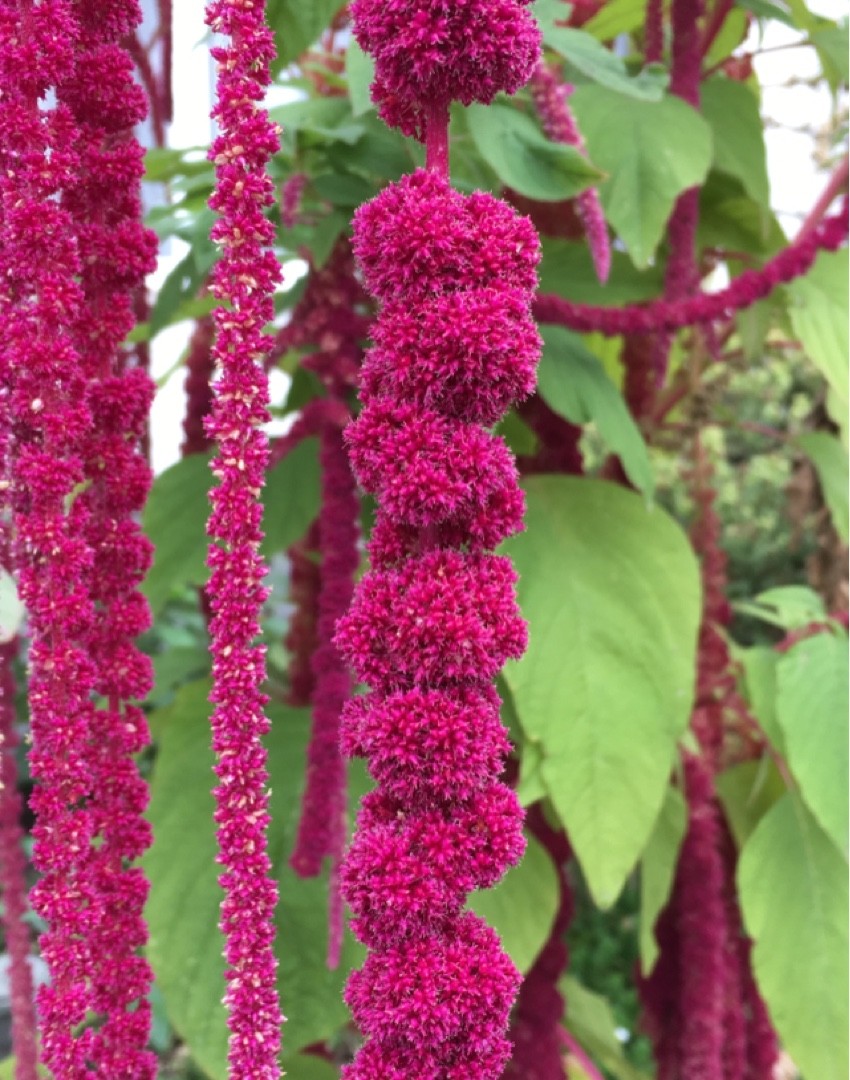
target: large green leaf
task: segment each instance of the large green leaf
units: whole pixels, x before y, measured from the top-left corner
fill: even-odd
[[[601,178],[603,174],[575,148],[549,141],[530,117],[509,105],[497,102],[489,106],[473,105],[466,111],[468,129],[480,154],[503,184],[530,198],[547,201],[558,201],[573,197]]]
[[[353,116],[358,117],[374,109],[370,91],[372,81],[374,77],[374,62],[371,56],[363,51],[356,41],[352,39],[346,50],[345,67]]]
[[[505,545],[520,571],[519,598],[530,629],[530,647],[522,660],[508,665],[505,673],[523,729],[543,750],[542,773],[554,805],[569,834],[596,901],[605,908],[613,903],[648,839],[662,805],[678,739],[687,724],[693,697],[695,647],[700,613],[699,569],[684,533],[662,510],[649,508],[640,496],[609,483],[568,477],[534,477],[525,482],[528,500],[527,531]]]
[[[696,111],[676,97],[668,96],[657,102],[638,100],[599,86],[582,86],[574,93],[571,102],[592,160],[609,175],[600,185],[599,190],[607,220],[615,227],[637,267],[646,267],[652,259],[677,196],[684,190],[702,182],[708,172],[712,155],[711,131],[708,125]]]
[[[744,686],[751,712],[774,749],[784,756],[784,739],[776,718],[776,671],[779,655],[774,649],[764,646],[758,646],[741,650],[738,656],[743,666]]]
[[[801,341],[809,358],[823,374],[832,392],[831,413],[838,424],[845,428],[850,397],[847,356],[850,351],[850,336],[847,313],[848,279],[848,250],[845,248],[836,252],[821,252],[810,272],[787,286],[790,297],[789,313],[794,331]]]
[[[777,720],[783,732],[788,764],[800,787],[802,797],[820,825],[846,855],[848,848],[848,707],[848,665],[847,638],[845,634],[824,632],[800,641],[781,658],[777,666]]]
[[[164,606],[174,588],[189,584],[202,585],[207,577],[205,562],[207,545],[205,523],[209,513],[208,491],[212,482],[207,455],[189,455],[155,478],[142,518],[143,529],[155,546],[154,562],[144,584],[144,589],[155,615]]]
[[[829,508],[834,526],[845,543],[850,539],[850,509],[848,509],[848,488],[850,488],[850,470],[848,466],[848,452],[839,439],[825,431],[812,431],[799,436],[797,440],[798,445],[814,464],[825,500]]]
[[[602,45],[598,38],[588,32],[559,24],[565,17],[564,7],[560,0],[537,0],[533,9],[542,31],[544,44],[554,50],[583,75],[595,82],[624,94],[645,100],[660,101],[670,78],[661,65],[651,65],[634,77],[630,75],[621,56]]]
[[[653,472],[645,442],[620,393],[608,377],[600,361],[586,346],[580,336],[561,327],[546,326],[542,328],[544,348],[538,374],[538,391],[550,407],[571,422],[579,426],[593,422],[609,450],[619,456],[627,476],[637,489],[650,494],[654,486]]]
[[[659,949],[655,934],[655,926],[658,916],[666,905],[672,889],[679,852],[685,834],[687,822],[687,808],[683,797],[679,791],[672,787],[668,787],[662,808],[641,859],[640,868],[640,882],[641,896],[639,942],[641,969],[646,974],[651,971],[659,954]]]
[[[587,244],[544,237],[542,242],[543,256],[540,271],[540,291],[557,293],[575,302],[615,306],[653,299],[663,290],[663,272],[656,266],[643,271],[638,271],[624,252],[612,251],[612,270],[605,285],[600,284],[593,268],[592,258]]]
[[[608,0],[584,26],[585,30],[601,41],[609,41],[623,33],[628,33],[643,25],[646,11],[646,0]]]
[[[187,586],[202,586],[207,580],[206,558],[208,543],[205,530],[209,509],[208,492],[212,483],[208,456],[190,455],[172,466],[155,479],[143,516],[143,529],[156,546],[154,563],[143,587],[155,614],[162,609],[173,590]],[[265,507],[263,552],[267,555],[284,549],[302,536],[319,509],[319,471],[315,439],[308,439],[298,446],[269,472],[263,498]]]
[[[701,112],[712,127],[714,151],[714,164],[716,168],[740,180],[748,194],[759,204],[767,206],[769,198],[769,188],[763,130],[757,99],[746,84],[723,77],[716,77],[703,82],[701,90]]]
[[[227,1033],[222,999],[223,985],[222,937],[217,927],[222,893],[218,887],[211,787],[214,781],[208,721],[207,680],[184,686],[173,703],[157,714],[158,752],[151,787],[150,819],[156,840],[144,863],[152,884],[147,914],[150,930],[149,955],[173,1025],[188,1044],[194,1059],[213,1080],[226,1080]],[[283,1041],[287,1054],[332,1034],[347,1018],[340,991],[356,947],[347,938],[342,966],[332,973],[325,964],[327,923],[326,880],[301,880],[286,865],[297,825],[309,721],[306,714],[273,706],[270,712],[274,724],[267,740],[272,794],[269,851],[281,887],[276,918],[278,936],[279,986],[287,1018]]]
[[[650,1080],[646,1075],[635,1068],[625,1056],[617,1031],[618,1026],[610,1004],[606,998],[588,989],[570,975],[561,978],[559,987],[566,1003],[566,1026],[594,1062],[601,1066],[617,1080]],[[572,1080],[573,1072],[571,1068],[570,1075]]]
[[[317,41],[335,13],[343,6],[340,0],[310,0],[309,4],[297,0],[268,0],[267,19],[275,33],[276,59],[273,68],[275,72],[297,59],[312,45]]]
[[[530,836],[525,854],[520,864],[509,871],[501,883],[494,888],[477,892],[470,897],[469,906],[500,934],[504,948],[521,972],[527,973],[548,938],[561,899],[557,872],[548,853],[536,839]]]
[[[769,811],[745,845],[739,862],[738,878],[740,898],[747,931],[754,940],[753,961],[756,978],[782,1042],[801,1071],[812,1080],[846,1080],[848,1067],[847,1030],[848,878],[846,861],[798,798],[789,792]]]
[[[743,846],[766,814],[788,789],[770,756],[766,755],[759,760],[748,760],[731,766],[716,777],[716,788],[729,826],[739,848]]]

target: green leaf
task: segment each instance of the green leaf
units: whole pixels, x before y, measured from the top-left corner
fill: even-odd
[[[469,131],[478,151],[503,184],[530,198],[547,201],[559,201],[573,197],[601,178],[603,174],[575,148],[548,140],[529,116],[506,104],[496,102],[490,106],[472,105],[466,110]]]
[[[629,33],[643,25],[646,11],[646,0],[610,0],[583,26],[586,31],[602,41],[609,41],[623,33]]]
[[[208,455],[189,455],[155,478],[142,518],[143,530],[155,546],[154,562],[143,587],[155,616],[162,609],[175,588],[187,585],[203,585],[207,577],[206,562],[207,543],[205,525],[209,512],[208,491],[212,482]]]
[[[774,649],[763,646],[758,646],[739,651],[738,658],[742,663],[744,671],[744,687],[751,711],[765,735],[775,750],[784,756],[784,739],[776,718],[776,671],[779,655]]]
[[[848,848],[848,800],[847,779],[850,762],[848,752],[848,658],[846,633],[823,632],[798,642],[779,661],[777,667],[777,719],[784,735],[788,765],[799,784],[802,797],[820,825],[846,855]]]
[[[814,622],[823,621],[826,617],[826,612],[822,598],[807,586],[789,585],[780,586],[763,591],[751,601],[736,602],[733,606],[736,612],[752,616],[786,631],[802,628]]]
[[[283,1058],[282,1067],[288,1080],[338,1080],[339,1072],[337,1068],[316,1057],[304,1055],[298,1055],[293,1058]]]
[[[753,961],[756,978],[782,1042],[803,1074],[815,1080],[846,1080],[848,1067],[847,1031],[848,881],[847,863],[802,803],[789,792],[770,810],[743,848],[738,871],[739,894],[747,931],[754,940]]]
[[[341,7],[340,0],[310,0],[309,4],[298,0],[268,0],[267,19],[275,34],[276,58],[272,66],[275,74],[281,69],[297,59],[311,46],[317,42],[321,34],[327,27],[332,17]]]
[[[573,977],[567,975],[561,979],[559,987],[564,997],[566,1006],[566,1026],[593,1060],[609,1072],[617,1080],[650,1080],[627,1060],[617,1033],[617,1023],[607,998],[588,989]]]
[[[370,55],[365,53],[356,41],[352,39],[346,48],[345,67],[352,110],[354,117],[358,117],[374,109],[370,93],[371,84],[374,77],[374,62]]]
[[[560,890],[557,871],[546,849],[532,836],[527,836],[528,845],[524,857],[518,866],[511,869],[495,888],[475,892],[470,898],[468,906],[498,932],[506,951],[522,973],[527,973],[548,938],[560,903]]]
[[[596,37],[586,31],[557,25],[552,17],[541,22],[544,43],[560,55],[587,78],[620,93],[642,100],[660,101],[669,81],[669,77],[662,65],[650,65],[634,77],[628,74],[624,60],[614,52],[605,47]],[[554,4],[552,14],[563,19],[564,15],[563,4]]]
[[[668,787],[661,810],[641,859],[640,868],[640,885],[641,895],[639,941],[641,968],[644,974],[648,974],[652,969],[659,954],[659,948],[655,936],[655,925],[658,917],[667,903],[672,888],[680,848],[685,834],[687,822],[687,810],[683,796],[676,788]]]
[[[168,325],[177,320],[182,305],[193,298],[206,277],[215,260],[215,250],[210,244],[207,248],[199,247],[193,248],[169,274],[160,289],[149,320],[149,337],[153,337]]]
[[[847,358],[850,351],[847,310],[848,280],[848,250],[845,248],[836,252],[821,252],[808,274],[795,280],[787,288],[791,300],[789,312],[794,332],[800,340],[810,360],[824,376],[834,395],[830,411],[836,421],[845,431],[850,394]]]
[[[642,492],[652,494],[654,479],[646,445],[620,393],[608,377],[600,361],[587,348],[579,335],[560,327],[546,326],[542,328],[544,348],[538,374],[538,391],[550,407],[574,424],[581,425],[593,422],[610,451],[619,456],[629,480]]]
[[[780,0],[736,0],[737,4],[741,7],[755,15],[759,18],[779,21],[791,27],[796,26],[794,18],[787,4]]]
[[[695,647],[700,614],[700,584],[697,563],[683,530],[659,508],[649,508],[640,496],[607,482],[558,476],[529,478],[525,483],[528,503],[527,531],[504,545],[520,572],[519,599],[530,628],[530,646],[524,658],[504,670],[524,730],[543,750],[542,773],[555,808],[568,832],[597,904],[611,906],[649,838],[666,793],[677,741],[687,724],[693,697]]]
[[[319,97],[301,99],[270,109],[271,118],[283,126],[286,137],[291,140],[296,133],[304,132],[317,136],[323,140],[339,141],[348,144],[353,144],[362,136],[365,130],[363,123],[353,118],[349,101],[343,97]]]
[[[701,112],[712,128],[714,151],[714,164],[716,168],[740,180],[748,194],[758,203],[767,206],[769,199],[769,188],[762,122],[756,97],[744,83],[719,76],[705,81],[701,88]]]
[[[207,455],[190,455],[166,470],[155,479],[142,519],[143,529],[155,546],[154,563],[143,587],[155,615],[159,613],[175,589],[205,584],[208,576],[206,565],[208,542],[205,529],[210,508],[208,494],[213,482]],[[319,475],[316,439],[307,439],[269,472],[263,498],[265,507],[263,553],[267,556],[284,549],[301,537],[318,512],[319,500]]]
[[[769,756],[765,755],[762,759],[742,762],[727,769],[716,777],[716,788],[728,822],[738,847],[742,848],[764,816],[786,792],[787,788],[777,768]]]
[[[676,97],[667,96],[657,103],[626,97],[604,87],[582,86],[573,94],[571,102],[592,160],[610,175],[600,184],[599,192],[607,220],[615,227],[636,265],[641,268],[650,264],[676,199],[681,192],[703,181],[709,169],[712,152],[711,131],[705,120],[692,108]]]
[[[303,536],[319,511],[321,482],[317,439],[311,438],[299,444],[269,472],[263,495],[265,510],[263,521],[265,536],[261,549],[266,557],[286,549]]]
[[[848,487],[850,487],[850,470],[847,451],[838,438],[824,431],[814,431],[802,435],[796,440],[801,449],[810,459],[815,467],[824,497],[831,514],[834,527],[846,544],[850,538],[850,509],[848,509]]]
[[[540,291],[557,293],[575,302],[616,306],[654,299],[663,289],[663,273],[658,266],[642,271],[637,270],[627,255],[618,251],[612,251],[612,268],[607,282],[604,286],[599,283],[593,267],[592,258],[587,243],[579,244],[559,239],[542,238],[543,257],[540,272]]]
[[[215,1080],[226,1080],[227,1031],[221,998],[224,989],[222,939],[217,925],[222,894],[217,883],[216,848],[213,819],[213,757],[210,747],[208,681],[185,685],[172,705],[159,712],[155,721],[160,738],[151,787],[150,819],[156,841],[144,861],[152,885],[147,914],[150,930],[149,955],[173,1025],[187,1043],[194,1059]],[[288,1053],[331,1036],[345,1021],[347,1014],[341,998],[342,985],[356,947],[347,939],[341,969],[330,973],[325,964],[327,923],[326,880],[300,880],[287,865],[297,825],[309,726],[307,713],[271,706],[272,729],[267,738],[272,795],[269,852],[281,888],[276,915],[280,987],[288,1019],[284,1033]]]
[[[823,26],[810,32],[809,38],[818,52],[825,75],[833,91],[848,83],[850,76],[848,68],[848,26],[845,20],[843,24]]]

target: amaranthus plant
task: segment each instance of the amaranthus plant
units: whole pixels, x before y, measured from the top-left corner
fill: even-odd
[[[0,882],[14,1016],[8,1076],[80,1079],[507,1080],[844,1080],[847,1074],[847,26],[805,6],[707,0],[310,0],[220,0],[179,6],[210,61],[210,146],[173,147],[169,125],[188,94],[169,0],[0,0]],[[771,53],[806,59],[823,126],[811,136],[817,167],[798,186],[795,218],[768,170]],[[169,426],[148,419],[178,383],[182,411]]]

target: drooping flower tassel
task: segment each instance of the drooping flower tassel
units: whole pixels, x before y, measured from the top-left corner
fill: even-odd
[[[564,830],[551,827],[539,804],[529,811],[528,826],[533,835],[543,843],[556,866],[560,889],[560,904],[547,941],[524,979],[513,1015],[511,1029],[513,1052],[502,1080],[566,1080],[563,1058],[562,1029],[565,1005],[558,983],[568,964],[566,933],[573,916],[573,895],[565,867],[572,853]]]
[[[531,81],[532,96],[545,132],[549,139],[575,148],[585,154],[586,148],[582,136],[567,100],[572,88],[560,81],[554,71],[541,61],[536,66]],[[591,186],[576,197],[576,206],[583,225],[598,279],[603,284],[607,281],[611,266],[611,251],[609,235],[597,189]]]
[[[701,759],[688,753],[684,759],[684,780],[689,819],[670,900],[659,922],[660,957],[652,974],[638,985],[644,1008],[644,1022],[655,1046],[658,1080],[724,1080],[724,1005],[727,960],[723,865],[721,855],[721,824],[710,771]]]
[[[211,410],[213,399],[212,382],[215,365],[213,353],[213,345],[215,334],[215,324],[212,316],[205,316],[197,321],[189,342],[186,358],[186,376],[184,386],[186,405],[183,423],[184,438],[180,448],[183,456],[209,451],[211,441],[205,430],[205,422]]]
[[[76,495],[86,479],[78,444],[93,422],[88,406],[87,377],[70,332],[82,318],[84,301],[77,239],[69,211],[60,204],[61,191],[76,177],[84,144],[67,106],[41,107],[40,100],[75,68],[78,27],[72,6],[64,0],[50,0],[34,5],[5,0],[0,5],[0,226],[0,336],[0,386],[8,396],[4,412],[11,420],[9,455],[14,566],[31,636],[29,694],[32,747],[29,766],[36,785],[29,802],[35,813],[33,863],[43,876],[31,895],[32,908],[48,923],[39,941],[52,981],[38,992],[43,1062],[61,1080],[85,1076],[95,1031],[81,1030],[91,1003],[89,984],[93,969],[88,942],[100,909],[89,871],[95,816],[89,802],[94,788],[90,759],[95,672],[84,643],[95,617],[87,587],[93,558],[86,536],[88,509]]]
[[[80,164],[62,196],[79,238],[85,310],[75,329],[75,343],[84,368],[94,374],[89,393],[93,429],[80,442],[87,482],[78,497],[87,508],[86,535],[94,556],[89,587],[98,614],[86,641],[96,670],[95,691],[105,703],[92,713],[90,765],[94,787],[89,804],[98,841],[91,858],[91,881],[97,892],[100,914],[91,931],[91,1008],[105,1017],[94,1034],[90,1057],[92,1067],[104,1075],[151,1079],[156,1073],[155,1055],[146,1049],[150,1025],[149,991],[153,975],[140,950],[148,938],[142,912],[149,888],[141,870],[131,865],[150,844],[150,827],[142,817],[149,794],[132,757],[149,742],[147,723],[137,703],[147,695],[152,683],[151,663],[134,642],[150,625],[149,607],[138,588],[151,559],[151,546],[137,524],[152,478],[141,447],[155,387],[145,371],[128,367],[120,346],[135,322],[134,299],[146,273],[155,267],[156,239],[142,224],[141,183],[144,153],[132,133],[147,111],[145,97],[133,81],[131,59],[120,43],[142,18],[137,0],[114,0],[109,4],[85,0],[77,5],[81,34],[74,68],[57,87],[57,99],[66,105],[80,129]]]
[[[21,822],[23,803],[18,787],[16,756],[20,741],[17,734],[14,697],[15,687],[12,665],[17,653],[17,639],[0,644],[0,886],[3,904],[2,925],[8,955],[12,1027],[12,1048],[15,1059],[15,1080],[37,1080],[37,1029],[32,972],[30,965],[30,932],[24,918],[27,912],[26,860],[22,845],[24,834]]]
[[[451,99],[490,101],[498,90],[514,91],[526,81],[538,57],[539,35],[530,16],[513,0],[476,0],[451,12],[427,0],[354,0],[354,34],[376,61],[374,97],[385,120],[426,140],[428,166],[392,185],[354,216],[354,245],[366,286],[381,306],[361,380],[362,412],[348,433],[352,464],[360,485],[378,499],[379,515],[370,543],[372,569],[359,584],[350,613],[340,622],[336,639],[358,677],[372,692],[347,704],[341,725],[344,749],[365,757],[378,788],[365,798],[343,870],[343,890],[354,915],[353,930],[370,949],[364,966],[350,977],[345,997],[367,1042],[344,1073],[346,1080],[497,1080],[511,1051],[504,1028],[520,978],[492,930],[464,907],[469,891],[493,885],[522,854],[521,810],[513,792],[498,779],[508,746],[491,682],[507,658],[521,655],[527,638],[514,596],[515,574],[508,560],[488,552],[521,526],[523,503],[508,447],[488,430],[513,402],[531,393],[540,344],[529,310],[540,250],[531,224],[490,194],[457,194],[448,183],[448,107]]]
[[[206,431],[219,447],[212,467],[219,484],[211,492],[209,583],[211,650],[213,658],[213,747],[217,755],[216,822],[224,894],[220,925],[225,941],[225,999],[230,1037],[228,1054],[231,1080],[271,1080],[279,1076],[281,1014],[277,992],[273,916],[277,895],[267,848],[268,804],[266,752],[261,740],[270,725],[264,711],[265,647],[258,643],[266,568],[260,553],[262,508],[260,497],[269,456],[268,441],[261,427],[268,419],[268,382],[264,366],[269,340],[263,328],[274,317],[272,294],[281,274],[272,249],[274,228],[263,213],[275,197],[266,164],[279,145],[278,131],[260,105],[270,80],[269,67],[274,51],[273,35],[265,24],[265,4],[259,0],[249,5],[238,0],[215,0],[207,6],[206,22],[214,32],[229,36],[228,43],[211,51],[218,65],[217,96],[213,114],[221,129],[209,153],[216,166],[216,188],[209,204],[220,216],[211,233],[223,252],[212,274],[211,291],[217,298],[215,356],[222,369]]]

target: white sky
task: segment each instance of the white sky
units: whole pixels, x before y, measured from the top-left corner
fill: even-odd
[[[789,79],[806,79],[819,71],[817,56],[811,47],[774,51],[755,59],[763,91],[762,114],[777,123],[766,130],[766,140],[772,204],[788,234],[793,234],[801,216],[818,195],[825,181],[814,160],[811,129],[822,127],[829,120],[832,104],[828,90],[799,85],[785,86]],[[205,45],[204,0],[183,0],[174,6],[174,55],[177,61],[174,74],[175,116],[170,131],[170,144],[176,148],[207,144],[211,135],[209,116],[213,86],[212,73]],[[183,370],[177,372],[158,393],[152,413],[152,453],[155,472],[161,471],[177,459],[182,438],[183,392]],[[166,329],[156,340],[153,352],[153,375],[159,379],[174,365],[186,343],[187,324]],[[816,0],[808,4],[810,10],[834,19],[850,14],[850,0]],[[762,45],[774,48],[799,40],[801,35],[778,23],[771,23]],[[182,255],[176,250],[160,258],[160,267],[150,283],[156,288]],[[747,47],[757,45],[754,34]]]

